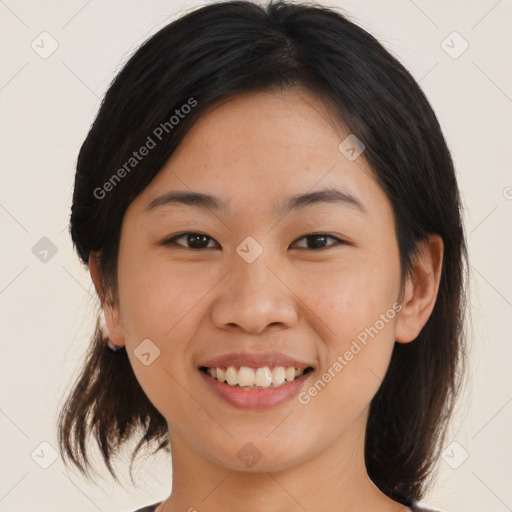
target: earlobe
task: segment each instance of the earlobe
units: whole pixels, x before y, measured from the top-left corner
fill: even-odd
[[[402,303],[402,309],[398,316],[395,333],[395,340],[400,343],[407,343],[413,341],[417,337],[433,311],[437,297],[441,278],[444,247],[442,238],[436,234],[430,234],[418,243],[418,252],[413,262],[413,273],[407,280],[405,288],[404,299]]]
[[[104,318],[109,340],[114,344],[120,347],[125,345],[124,331],[121,325],[120,320],[119,310],[118,306],[107,300],[107,295],[102,285],[99,267],[99,263],[97,255],[92,252],[89,258],[89,270],[97,293],[101,300]]]

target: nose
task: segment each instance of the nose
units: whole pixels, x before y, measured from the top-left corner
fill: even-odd
[[[248,263],[235,253],[233,257],[233,268],[221,282],[217,291],[218,295],[213,303],[211,312],[212,320],[217,327],[223,329],[242,330],[252,334],[260,334],[267,329],[292,327],[297,323],[298,311],[294,293],[287,285],[285,277],[279,270],[274,258],[272,262],[270,257],[266,257],[265,250],[254,262]]]

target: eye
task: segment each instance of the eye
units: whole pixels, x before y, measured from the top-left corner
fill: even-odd
[[[207,241],[209,240],[213,241],[213,239],[205,234],[192,232],[187,232],[173,237],[164,241],[163,244],[166,245],[179,245],[185,248],[199,250],[208,248],[208,244]],[[185,245],[176,242],[181,239],[185,239]]]
[[[299,249],[328,249],[331,247],[345,243],[344,241],[338,238],[328,234],[324,233],[314,233],[303,236],[297,240],[311,240],[313,241],[312,245],[307,243],[307,247],[299,247]],[[335,240],[335,243],[328,245],[324,245],[328,238]]]

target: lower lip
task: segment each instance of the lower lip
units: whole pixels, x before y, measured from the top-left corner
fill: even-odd
[[[310,371],[297,378],[293,382],[288,382],[276,388],[260,389],[245,389],[228,385],[219,381],[203,371],[199,370],[199,373],[214,392],[228,403],[236,407],[250,409],[265,409],[277,406],[287,401],[297,394],[304,383],[314,372]]]

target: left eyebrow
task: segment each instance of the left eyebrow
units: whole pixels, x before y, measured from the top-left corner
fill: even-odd
[[[303,209],[317,204],[328,203],[352,207],[363,213],[367,213],[366,208],[359,199],[348,191],[331,188],[315,191],[290,197],[275,210],[276,214],[282,215],[291,211]],[[151,201],[146,207],[146,211],[150,211],[162,206],[170,205],[174,204],[191,206],[213,212],[221,212],[226,213],[228,209],[227,204],[214,196],[202,193],[185,191],[169,191]]]
[[[282,214],[301,209],[317,204],[328,203],[352,207],[364,213],[368,212],[360,200],[354,195],[347,191],[334,188],[328,188],[321,190],[294,196],[286,200],[282,206],[278,209],[278,213]]]

